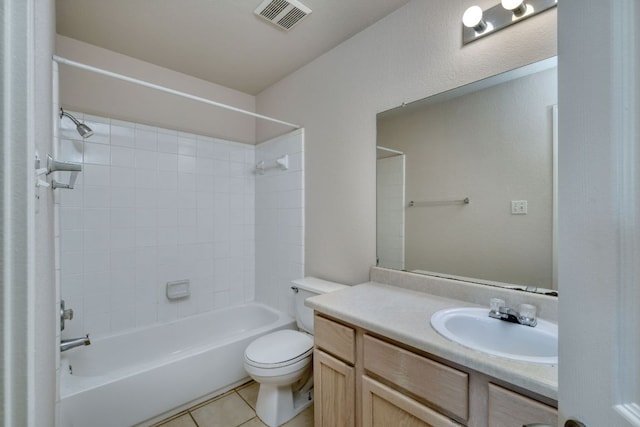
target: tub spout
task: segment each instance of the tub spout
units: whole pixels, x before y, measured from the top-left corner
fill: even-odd
[[[77,338],[71,339],[61,340],[60,347],[60,351],[63,352],[72,348],[85,345],[90,345],[91,343],[89,337],[89,333],[84,337]]]

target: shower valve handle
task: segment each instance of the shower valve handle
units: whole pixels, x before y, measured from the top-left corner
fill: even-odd
[[[73,309],[65,309],[65,304],[64,300],[61,300],[61,305],[60,314],[61,324],[60,322],[61,331],[63,331],[65,327],[65,320],[72,320],[73,318]]]

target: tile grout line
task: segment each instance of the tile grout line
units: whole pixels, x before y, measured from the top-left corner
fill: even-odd
[[[187,413],[192,420],[196,427],[199,427],[199,425],[197,421],[195,419],[191,412],[191,410],[188,410]]]
[[[255,409],[248,400],[244,398],[241,394],[237,392],[237,389],[235,389],[236,394],[238,394],[241,399],[254,411],[255,414]]]
[[[189,413],[196,410],[208,405],[212,403],[229,395],[235,391],[235,389],[233,389],[219,395],[213,397],[200,403],[186,409]]]
[[[246,421],[237,427],[241,427],[246,425],[250,422],[256,419],[262,424],[264,424],[257,415],[252,418]]]

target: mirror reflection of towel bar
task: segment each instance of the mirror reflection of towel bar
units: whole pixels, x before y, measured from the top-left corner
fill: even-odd
[[[449,200],[431,201],[422,201],[420,202],[410,201],[407,207],[422,207],[435,206],[450,205],[467,204],[471,203],[469,197],[462,199]]]

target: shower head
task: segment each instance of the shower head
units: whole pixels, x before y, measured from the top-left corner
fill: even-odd
[[[93,135],[93,131],[90,127],[85,124],[80,122],[74,117],[69,113],[60,108],[60,118],[65,116],[72,120],[75,125],[78,132],[82,138],[87,138]]]

